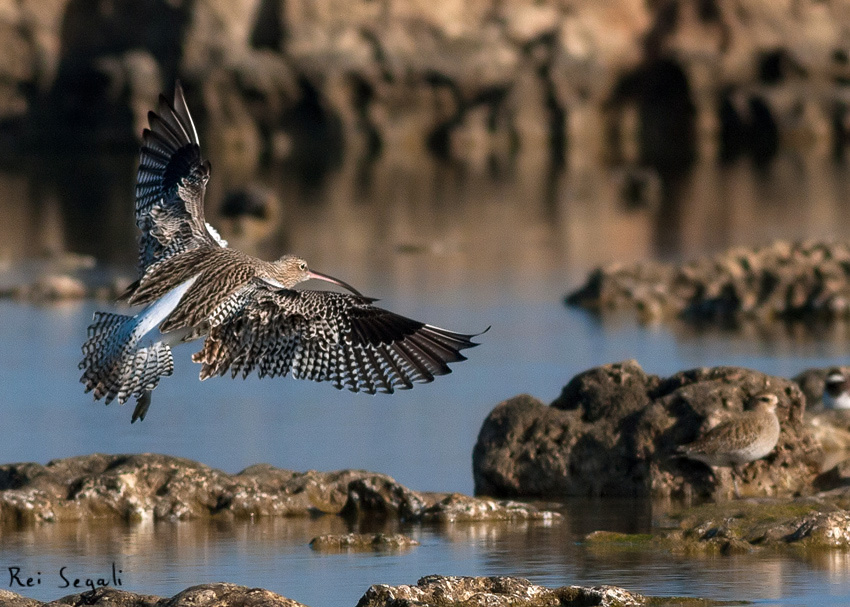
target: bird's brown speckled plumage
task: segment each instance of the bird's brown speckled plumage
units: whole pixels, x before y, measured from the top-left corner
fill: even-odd
[[[686,457],[703,462],[710,466],[731,466],[745,464],[765,457],[774,449],[778,441],[781,428],[776,413],[778,398],[773,394],[766,392],[755,395],[751,400],[750,409],[735,414],[707,431],[696,440],[680,448],[680,453]]]
[[[192,359],[202,364],[201,378],[226,374],[246,376],[255,370],[259,376],[285,376],[331,382],[335,387],[367,392],[393,392],[450,372],[448,364],[466,359],[459,351],[474,346],[473,336],[451,332],[378,308],[346,283],[309,269],[305,261],[289,254],[271,263],[230,248],[204,219],[203,202],[211,166],[201,156],[198,138],[179,82],[172,103],[161,95],[158,113],[149,113],[150,129],[145,129],[136,190],[136,222],[141,232],[139,247],[139,278],[123,295],[129,304],[148,306],[134,317],[97,312],[83,348],[82,381],[95,398],[123,402],[132,395],[138,398],[132,421],[144,418],[159,379],[173,372],[171,344],[205,337],[204,346]],[[311,278],[332,282],[352,292],[293,290],[296,285]]]

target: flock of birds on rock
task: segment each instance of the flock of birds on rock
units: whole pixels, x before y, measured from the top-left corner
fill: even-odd
[[[136,315],[96,312],[84,344],[81,381],[96,399],[125,401],[134,396],[137,400],[131,421],[144,420],[159,379],[173,373],[172,346],[203,338],[202,348],[191,359],[201,364],[200,379],[221,375],[288,376],[325,382],[354,391],[391,393],[451,372],[449,364],[466,359],[460,351],[478,345],[471,340],[479,334],[461,334],[417,321],[374,306],[372,300],[339,279],[311,270],[305,260],[290,254],[269,263],[229,247],[204,217],[204,197],[211,166],[201,155],[199,139],[179,82],[172,102],[161,95],[158,111],[148,113],[150,128],[144,130],[136,189],[135,217],[140,233],[138,278],[121,297],[129,304],[146,306]],[[780,434],[776,395],[766,392],[753,396],[746,411],[731,414],[690,443],[679,447],[677,454],[712,467],[741,466],[767,456],[776,447]],[[832,369],[825,379],[824,403],[827,408],[850,409],[849,383],[840,369]],[[295,287],[310,279],[325,281],[349,292],[306,290]]]

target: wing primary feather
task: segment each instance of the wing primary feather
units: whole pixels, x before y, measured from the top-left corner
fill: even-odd
[[[425,374],[429,381],[433,381],[435,375],[443,375],[451,372],[450,370],[440,358],[434,355],[426,348],[424,348],[413,339],[416,336],[410,336],[403,341],[405,345],[425,369],[427,373]]]
[[[199,144],[199,137],[186,101],[182,86],[178,79],[175,86],[174,105],[177,114],[180,119],[188,125],[190,140],[194,143]]]
[[[403,361],[403,357],[397,353],[392,346],[381,344],[380,349],[384,358],[389,366],[394,377],[391,376],[392,386],[400,386],[404,389],[409,389],[414,386],[404,367],[399,361]]]
[[[150,130],[158,134],[164,139],[166,139],[173,149],[176,150],[183,146],[185,143],[178,132],[174,130],[174,126],[162,116],[155,112],[151,111],[147,114],[150,126]]]
[[[416,339],[428,344],[431,349],[435,349],[439,354],[437,354],[445,363],[453,362],[460,362],[468,359],[454,347],[449,346],[437,339],[433,338],[431,334],[427,331],[423,330],[415,334]]]
[[[411,351],[409,345],[404,341],[399,341],[392,345],[396,351],[400,353],[411,368],[411,370],[415,371],[414,380],[426,382],[433,380],[433,376],[427,368],[419,360],[416,354]]]
[[[160,103],[160,109],[159,114],[163,121],[167,122],[172,128],[174,132],[183,143],[191,143],[192,139],[186,127],[181,123],[180,118],[171,102],[164,96],[164,95],[160,95],[159,99]]]
[[[427,358],[431,363],[430,370],[437,375],[444,375],[450,373],[451,371],[446,362],[445,358],[442,354],[435,352],[431,345],[419,334],[415,334],[407,338],[409,342],[417,347]]]

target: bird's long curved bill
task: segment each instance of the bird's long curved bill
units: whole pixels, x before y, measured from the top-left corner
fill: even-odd
[[[331,276],[310,270],[308,273],[308,278],[325,281],[339,286],[360,297],[364,297],[361,293],[351,286],[343,281],[342,281]]]

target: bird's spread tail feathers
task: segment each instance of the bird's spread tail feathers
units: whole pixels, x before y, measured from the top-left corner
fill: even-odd
[[[96,400],[104,398],[107,404],[116,398],[122,403],[132,396],[142,399],[142,404],[149,404],[149,392],[157,386],[160,377],[171,375],[173,371],[173,362],[170,346],[158,342],[146,347],[138,347],[141,336],[138,317],[96,312],[88,331],[88,338],[82,348],[84,357],[79,366],[84,372],[80,381],[85,384],[86,392],[92,391]],[[138,417],[143,419],[147,406],[143,406],[144,411]]]

